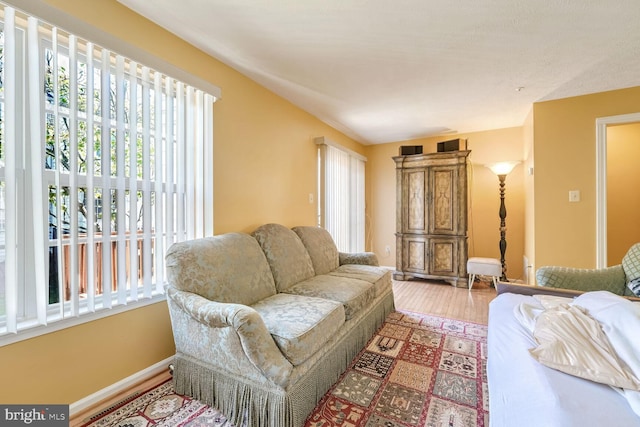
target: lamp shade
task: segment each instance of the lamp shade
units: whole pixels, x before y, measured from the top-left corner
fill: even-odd
[[[507,162],[500,162],[486,165],[494,174],[498,175],[508,175],[513,169],[516,165],[520,163],[519,161],[511,161]]]

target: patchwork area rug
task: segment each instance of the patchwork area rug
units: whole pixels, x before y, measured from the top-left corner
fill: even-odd
[[[137,427],[158,426],[171,427],[186,426],[233,427],[220,412],[200,402],[189,397],[179,395],[174,392],[171,378],[165,382],[143,393],[132,396],[84,420],[79,426],[86,427]]]
[[[306,421],[306,427],[414,427],[484,427],[489,425],[486,367],[486,344],[487,326],[479,324],[402,311],[390,314],[381,328],[372,338],[333,387],[329,390]],[[87,420],[82,426],[88,427],[205,426],[232,427],[221,413],[193,399],[175,394],[169,381]]]

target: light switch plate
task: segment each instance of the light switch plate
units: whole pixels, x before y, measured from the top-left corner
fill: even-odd
[[[569,192],[569,202],[579,202],[580,200],[580,191],[578,190],[572,190],[570,191]]]

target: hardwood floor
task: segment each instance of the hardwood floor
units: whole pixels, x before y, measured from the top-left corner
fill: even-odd
[[[425,281],[421,280],[399,281],[393,280],[393,287],[396,309],[428,314],[486,324],[488,320],[488,306],[490,302],[496,295],[495,289],[486,282],[475,282],[471,291],[465,288],[456,288],[446,283]]]
[[[470,292],[465,288],[456,288],[444,282],[433,282],[421,280],[401,281],[393,280],[393,287],[396,309],[428,314],[486,324],[488,319],[488,304],[496,295],[495,289],[489,286],[487,282],[476,282]],[[171,377],[167,371],[144,382],[93,407],[72,416],[70,422],[70,427],[76,427],[85,423],[87,418],[119,402],[137,392],[143,392]]]

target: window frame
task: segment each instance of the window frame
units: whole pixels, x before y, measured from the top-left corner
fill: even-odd
[[[119,40],[93,29],[88,36],[86,32],[87,27],[84,23],[47,5],[40,0],[36,0],[28,3],[28,11],[21,5],[17,7],[11,5],[11,1],[0,3],[0,8],[6,4],[22,15],[53,17],[71,31],[64,30],[69,34],[74,33],[85,40],[100,39],[102,48],[114,53],[123,50],[129,52],[128,58],[138,56],[160,66],[151,68],[175,82],[180,80],[171,77],[171,71],[188,81],[186,86],[182,83],[177,83],[191,91],[190,99],[198,105],[197,114],[203,124],[204,129],[199,136],[203,158],[199,159],[191,155],[197,174],[197,178],[182,178],[182,174],[175,173],[181,177],[178,183],[172,183],[170,188],[164,181],[156,186],[156,189],[170,190],[170,198],[174,198],[179,185],[184,185],[183,194],[190,193],[186,203],[194,202],[187,206],[194,214],[197,225],[194,232],[189,229],[181,235],[176,234],[176,240],[181,239],[199,237],[205,234],[209,235],[213,233],[213,170],[211,165],[213,158],[213,103],[220,98],[220,90],[208,82],[199,79],[138,49],[125,44]],[[63,329],[159,302],[165,299],[163,274],[159,273],[163,283],[153,283],[154,291],[149,295],[145,295],[144,286],[137,286],[126,290],[125,301],[118,301],[118,292],[113,292],[109,295],[103,294],[95,297],[93,308],[89,307],[87,299],[75,300],[79,304],[73,317],[65,317],[74,301],[65,301],[61,294],[59,303],[46,303],[46,324],[41,324],[35,314],[37,302],[35,273],[24,264],[30,250],[48,250],[58,244],[45,237],[45,247],[37,249],[26,245],[18,245],[19,250],[24,252],[18,254],[17,272],[21,275],[17,288],[18,312],[17,320],[20,328],[16,334],[6,331],[0,332],[0,347],[5,345]],[[42,165],[42,200],[49,213],[48,198],[49,185],[54,184],[58,186],[58,191],[72,179],[69,175],[49,170]],[[18,194],[25,194],[24,183],[30,171],[26,162],[28,156],[23,149],[16,162],[26,166],[16,174],[16,189]],[[127,177],[125,187],[130,192],[135,184],[136,192],[141,190],[147,185],[144,179],[131,179]],[[21,79],[17,79],[24,84],[16,89],[21,96],[15,97],[20,103],[20,110],[27,111],[25,90],[27,83]],[[17,208],[17,212],[33,210],[32,199],[28,197],[16,197],[17,202],[24,204]],[[17,32],[21,33],[20,39],[22,66],[25,60],[26,30],[16,27]],[[41,144],[45,144],[44,130],[48,111],[46,99],[43,104],[40,124],[43,131]],[[30,227],[20,227],[19,241],[32,241],[33,231],[29,231]],[[5,163],[0,161],[0,180],[4,184],[6,180]],[[41,59],[47,45],[40,35],[39,54]],[[7,317],[3,307],[0,317],[0,326],[7,326]],[[78,117],[76,112],[69,110],[68,117],[77,121],[86,120]],[[158,239],[169,242],[174,241],[166,236],[164,227]],[[119,178],[111,176],[107,180],[113,183],[108,188],[113,189]],[[18,224],[29,221],[18,214],[14,221]],[[15,141],[28,141],[22,134],[16,134]],[[0,95],[3,112],[5,109],[4,89]],[[5,18],[3,13],[0,23],[0,30],[4,31]],[[108,236],[108,242],[117,241],[119,235]],[[87,187],[81,177],[76,188]],[[26,126],[21,121],[16,132],[21,132]],[[174,218],[170,216],[169,221],[179,220],[190,221],[185,218]],[[43,229],[47,228],[49,214],[47,212]],[[75,243],[82,242],[90,233],[85,236],[77,239]],[[0,299],[0,303],[5,304],[4,291]],[[165,128],[162,128],[160,139],[164,139]],[[109,74],[112,75],[113,64],[109,64]],[[53,47],[54,43],[53,38],[49,41],[49,47]],[[73,28],[82,28],[79,35]],[[157,203],[156,206],[167,203],[171,204],[166,199],[163,203]],[[45,73],[42,69],[40,75],[43,80]],[[159,253],[155,255],[162,258],[165,253]],[[166,250],[166,246],[159,245],[162,250]],[[163,90],[158,96],[164,96],[164,85]],[[170,144],[176,144],[178,140],[173,140]],[[188,82],[195,82],[197,86],[194,86]],[[177,114],[178,105],[173,113]],[[41,60],[41,69],[45,65]],[[139,75],[131,78],[140,79]],[[62,239],[60,232],[57,239]],[[47,24],[52,25],[50,18]],[[96,127],[102,127],[97,122]],[[196,208],[202,211],[195,212]],[[196,183],[198,177],[201,181]],[[42,98],[47,95],[42,93]],[[172,232],[178,233],[179,229]],[[55,99],[54,104],[59,103]],[[59,123],[53,123],[57,127]],[[135,293],[134,298],[129,299]],[[76,179],[81,175],[76,175]]]

